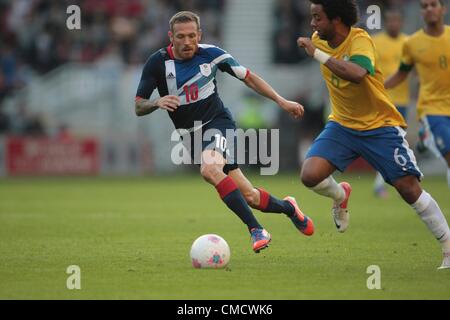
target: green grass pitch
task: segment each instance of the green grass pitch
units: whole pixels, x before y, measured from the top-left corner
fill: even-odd
[[[450,299],[450,270],[435,270],[441,261],[440,247],[414,212],[390,188],[390,198],[386,200],[374,199],[371,190],[373,176],[337,176],[338,180],[346,179],[352,183],[353,192],[350,204],[351,222],[346,234],[337,233],[330,214],[331,201],[316,195],[300,185],[296,174],[270,177],[250,176],[251,181],[279,197],[294,195],[304,212],[313,218],[316,228],[314,236],[309,238],[300,234],[285,216],[255,212],[259,220],[273,236],[272,246],[258,254],[252,253],[249,234],[236,216],[225,207],[214,189],[197,176],[150,177],[142,178],[24,178],[0,180],[0,299]],[[205,233],[216,233],[225,238],[231,247],[231,261],[228,270],[197,270],[190,265],[189,252],[193,240]],[[423,185],[435,198],[450,222],[450,194],[444,178],[427,177]],[[77,264],[81,270],[81,290],[68,290],[66,268]],[[381,290],[368,290],[366,283],[369,275],[366,268],[377,264],[381,270]]]

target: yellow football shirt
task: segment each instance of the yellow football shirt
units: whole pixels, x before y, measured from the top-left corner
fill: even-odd
[[[450,116],[450,26],[445,26],[445,31],[441,36],[435,37],[428,35],[422,30],[415,33],[406,41],[403,48],[402,61],[400,69],[404,71],[409,71],[415,66],[420,79],[420,87],[419,98],[417,108],[419,118],[428,115],[441,115]]]
[[[329,68],[321,64],[321,71],[326,82],[330,97],[332,108],[329,120],[337,122],[345,127],[361,131],[369,130],[389,126],[399,126],[406,127],[405,121],[394,105],[390,100],[384,87],[384,79],[379,67],[376,57],[374,44],[367,32],[359,28],[352,28],[345,41],[336,48],[331,48],[326,41],[320,39],[316,32],[314,33],[312,39],[314,45],[319,49],[337,59],[349,60],[365,67],[370,73],[358,84],[342,79],[333,74]]]
[[[378,61],[380,69],[386,79],[397,72],[401,60],[403,45],[407,39],[407,36],[401,33],[396,39],[384,32],[380,32],[372,37],[375,44]],[[408,106],[410,99],[409,81],[405,81],[396,87],[387,91],[388,95],[396,106]]]

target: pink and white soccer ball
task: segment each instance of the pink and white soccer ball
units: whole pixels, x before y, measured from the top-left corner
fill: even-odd
[[[225,240],[221,237],[217,235],[213,234],[207,234],[203,235],[196,239],[192,245],[190,253],[191,260],[194,268],[212,268],[216,269],[223,268],[227,266],[230,260],[230,250],[229,246]]]

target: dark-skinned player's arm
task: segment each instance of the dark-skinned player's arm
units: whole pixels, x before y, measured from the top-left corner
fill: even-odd
[[[154,75],[154,70],[159,66],[158,62],[151,57],[144,66],[140,82],[137,91],[135,101],[135,112],[137,116],[141,117],[152,113],[158,109],[162,109],[166,110],[170,112],[174,112],[178,108],[180,104],[180,98],[177,96],[169,95],[154,99],[149,100],[153,92],[157,86],[157,79]]]
[[[245,79],[243,80],[246,85],[257,93],[263,96],[272,100],[280,106],[284,110],[290,114],[293,118],[298,119],[302,117],[304,113],[304,107],[300,104],[296,102],[287,100],[276,92],[267,82],[256,74],[249,71]]]
[[[384,84],[385,88],[387,89],[391,89],[397,86],[403,82],[404,81],[405,81],[409,74],[409,72],[398,70],[396,73],[388,77]]]
[[[361,83],[367,74],[374,74],[373,66],[371,64],[370,59],[361,55],[355,55],[355,61],[352,61],[352,56],[350,61],[346,61],[334,58],[322,51],[316,48],[311,39],[306,37],[300,37],[297,41],[298,46],[304,48],[307,54],[322,63],[332,71],[337,76],[342,79],[355,83]]]
[[[412,57],[409,53],[409,46],[407,41],[403,46],[402,51],[401,63],[398,71],[394,74],[388,77],[384,84],[386,89],[391,89],[395,87],[400,84],[407,79],[409,73],[414,67],[414,61]]]

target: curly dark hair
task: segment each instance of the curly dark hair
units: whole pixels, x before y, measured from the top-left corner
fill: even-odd
[[[322,5],[323,9],[327,16],[329,20],[339,17],[344,24],[349,27],[353,26],[358,22],[359,18],[358,6],[357,5],[356,0],[308,0],[312,3],[318,5]]]

